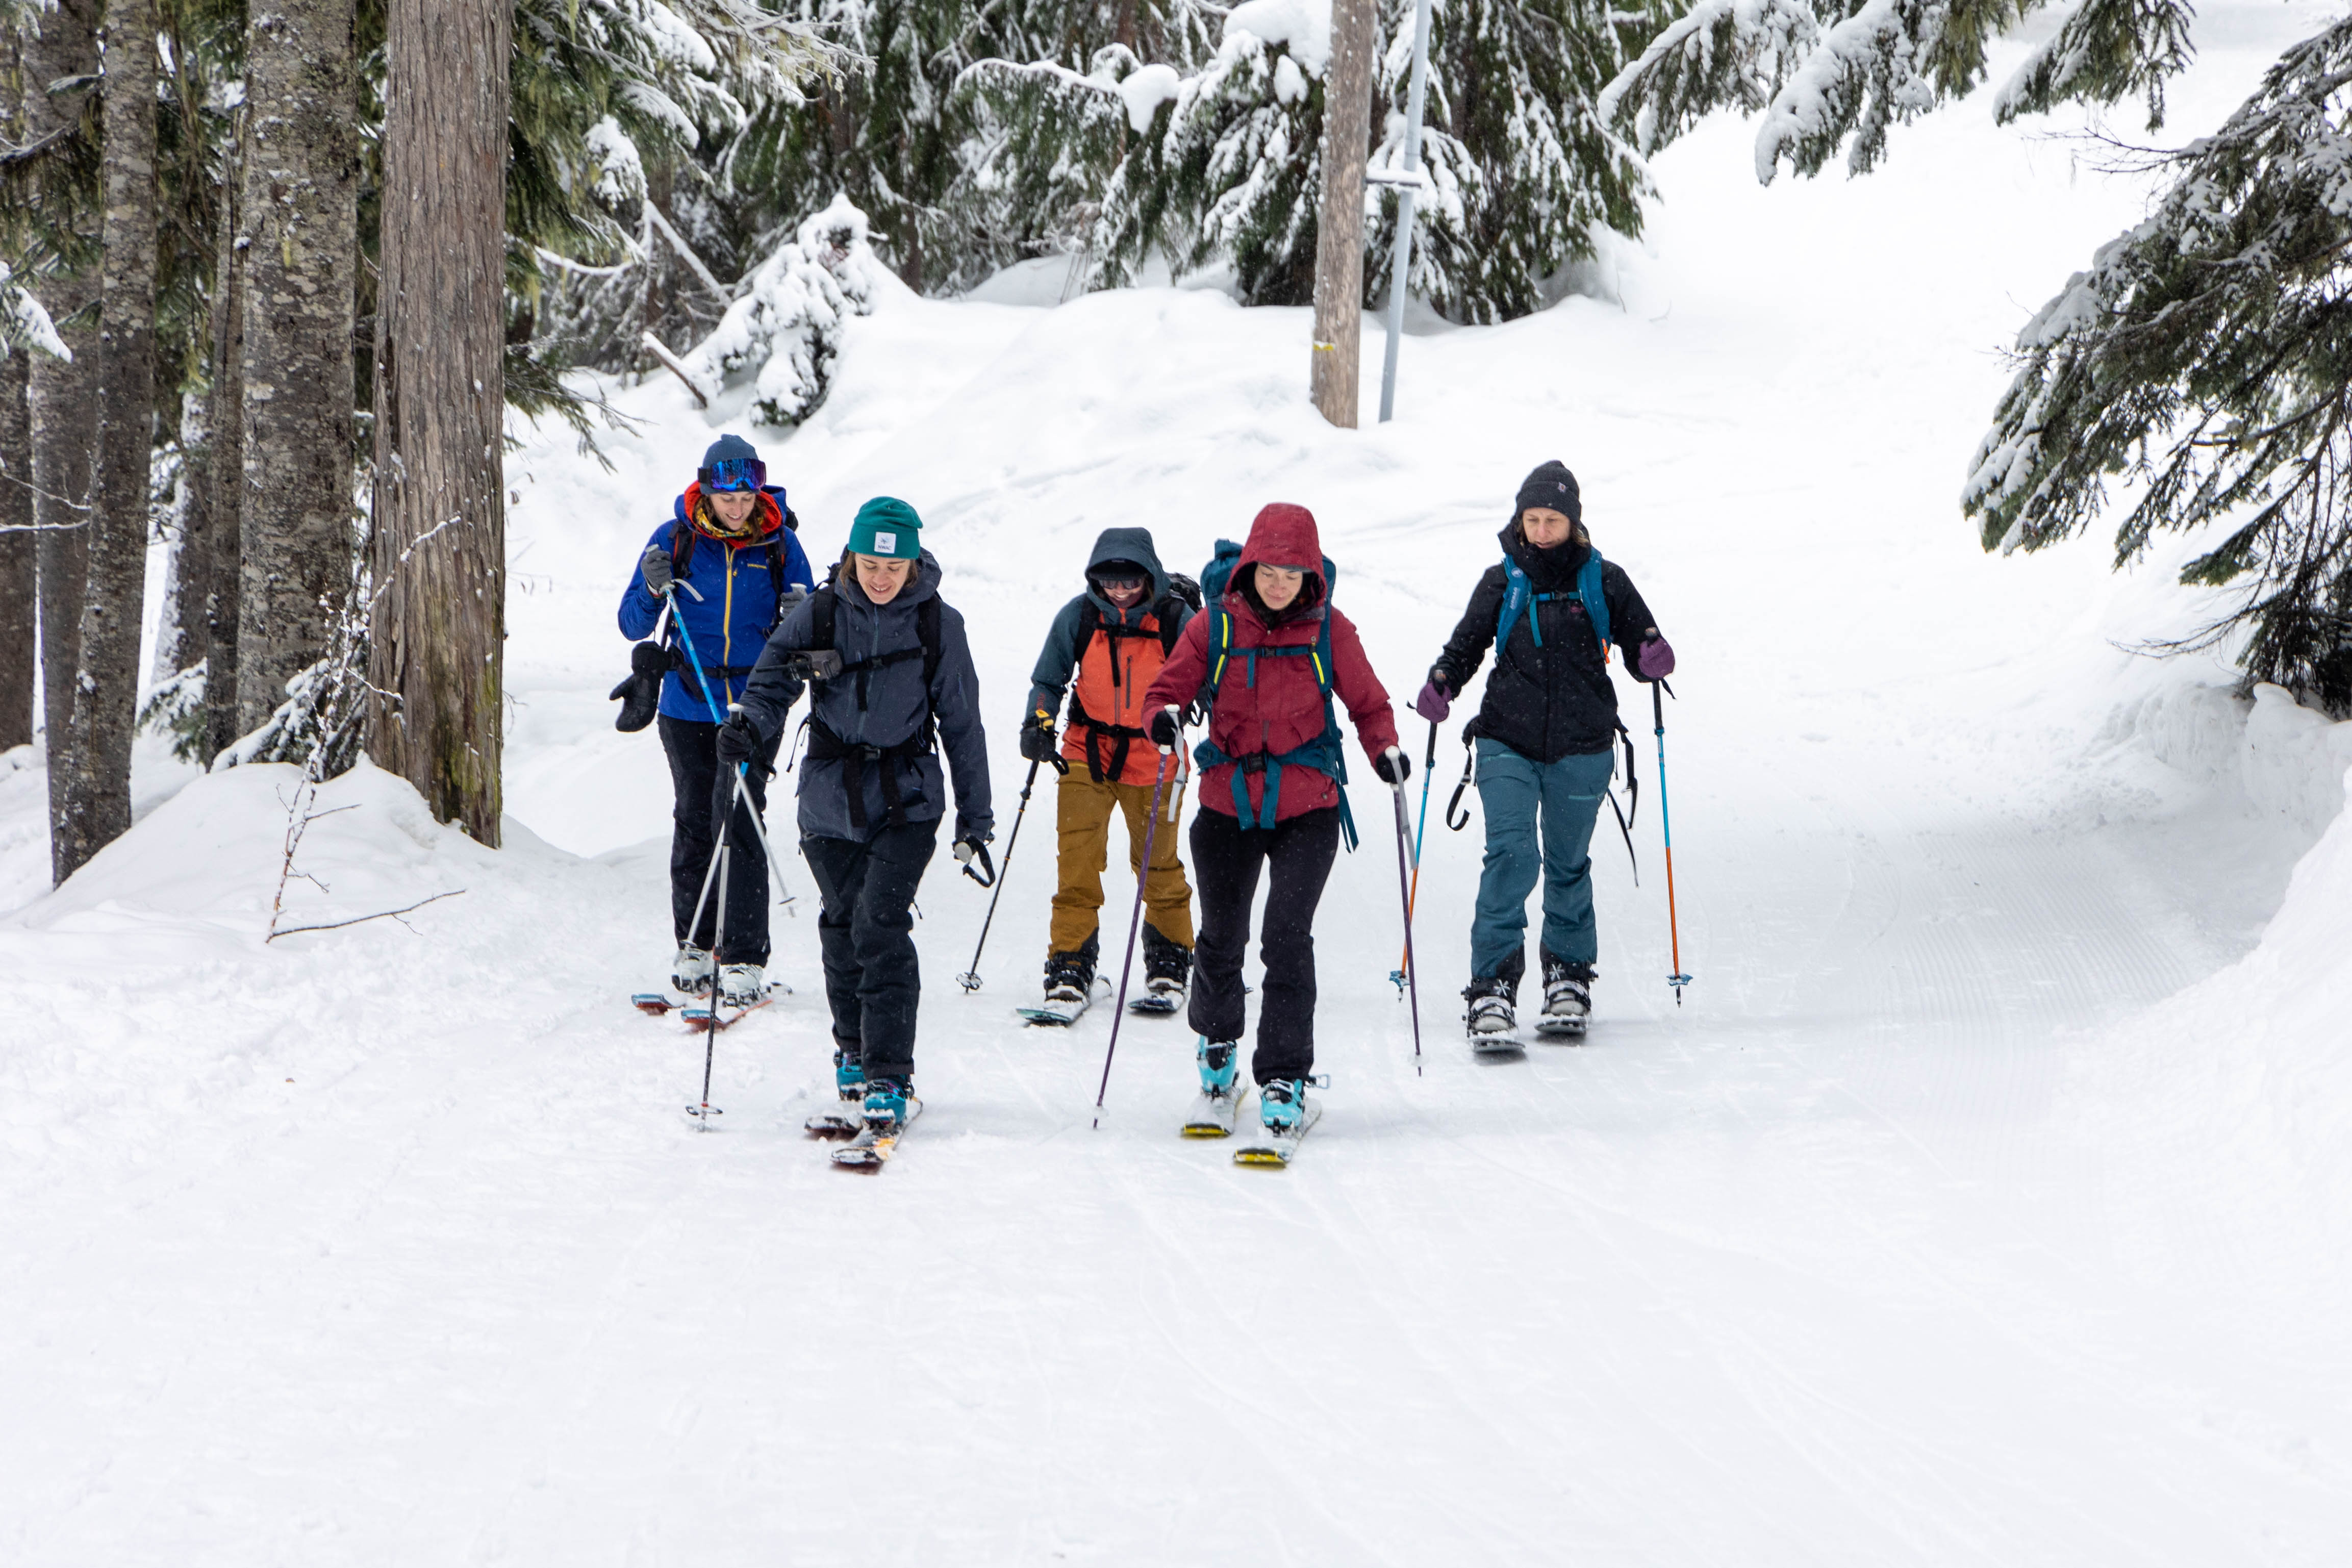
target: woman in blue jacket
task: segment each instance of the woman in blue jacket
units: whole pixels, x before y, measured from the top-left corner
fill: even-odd
[[[706,906],[698,927],[693,917],[733,781],[718,758],[715,736],[730,703],[739,701],[763,646],[785,612],[814,585],[782,486],[767,486],[765,466],[750,442],[729,434],[708,447],[696,480],[675,501],[673,515],[649,540],[621,602],[618,619],[623,635],[640,640],[654,631],[666,596],[673,605],[664,641],[671,655],[658,705],[658,728],[673,775],[674,803],[670,873],[676,952],[671,983],[688,995],[705,994],[716,985],[727,1004],[744,1006],[761,996],[770,946],[768,872],[761,839],[746,811],[739,809],[729,826],[730,863],[722,948],[711,951],[718,910]],[[771,737],[749,771],[752,809],[763,809],[767,773],[773,764],[779,737]],[[689,643],[702,665],[698,671],[685,651]]]

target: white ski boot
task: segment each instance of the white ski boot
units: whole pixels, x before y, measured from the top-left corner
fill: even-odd
[[[688,996],[701,996],[709,994],[712,986],[714,966],[711,952],[690,944],[680,945],[673,961],[671,982],[673,988]]]
[[[1591,1006],[1590,984],[1595,973],[1589,964],[1557,958],[1547,951],[1542,953],[1545,1005],[1536,1026],[1545,1036],[1580,1037],[1586,1031]]]
[[[719,978],[719,995],[720,1003],[729,1006],[747,1008],[765,999],[767,991],[762,966],[750,963],[730,963],[720,967]]]

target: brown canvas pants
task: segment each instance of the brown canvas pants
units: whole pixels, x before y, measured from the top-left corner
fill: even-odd
[[[1058,888],[1053,900],[1050,952],[1078,952],[1097,931],[1103,901],[1102,879],[1108,861],[1110,820],[1115,806],[1126,816],[1130,871],[1139,870],[1154,789],[1153,785],[1093,781],[1079,766],[1060,778],[1057,801]],[[1191,891],[1181,858],[1181,835],[1171,818],[1181,814],[1181,786],[1171,778],[1162,795],[1160,821],[1152,837],[1152,864],[1144,887],[1148,924],[1179,946],[1191,949],[1194,940]]]

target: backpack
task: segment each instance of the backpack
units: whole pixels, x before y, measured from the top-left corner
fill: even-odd
[[[1076,687],[1087,651],[1097,633],[1109,639],[1111,649],[1111,678],[1114,687],[1120,683],[1117,649],[1119,639],[1156,637],[1161,646],[1163,661],[1172,652],[1181,630],[1177,610],[1181,605],[1199,612],[1202,603],[1200,584],[1180,574],[1167,574],[1169,588],[1146,609],[1158,622],[1156,633],[1106,621],[1091,592],[1082,597],[1072,645],[1076,651],[1071,696],[1071,723],[1084,725],[1087,730],[1087,760],[1090,776],[1096,783],[1123,775],[1132,742],[1149,738],[1146,729],[1106,723],[1088,713],[1080,702]],[[1108,762],[1101,752],[1100,742],[1107,741],[1112,744]]]
[[[1287,752],[1273,755],[1261,752],[1235,759],[1206,737],[1195,746],[1195,764],[1203,770],[1223,763],[1234,763],[1232,783],[1238,821],[1244,829],[1272,828],[1276,824],[1281,773],[1286,766],[1301,765],[1327,774],[1338,784],[1341,826],[1347,849],[1355,850],[1358,836],[1345,787],[1348,782],[1342,736],[1332,699],[1332,657],[1329,610],[1337,569],[1327,555],[1321,562],[1326,612],[1314,645],[1234,648],[1233,642],[1233,616],[1223,599],[1244,547],[1229,540],[1219,540],[1199,583],[1212,619],[1207,648],[1209,666],[1200,701],[1212,710],[1234,653],[1245,661],[1245,685],[1254,686],[1259,657],[1309,657],[1327,720],[1322,736]],[[1252,811],[1245,776],[1256,771],[1265,773],[1263,813]]]
[[[1527,614],[1535,646],[1543,648],[1539,617],[1529,606],[1560,598],[1574,598],[1580,603],[1598,638],[1604,665],[1608,661],[1610,647],[1610,616],[1602,584],[1603,560],[1597,549],[1588,546],[1588,558],[1579,572],[1576,590],[1570,595],[1532,593],[1532,583],[1519,564],[1507,553],[1502,561],[1507,582],[1506,597],[1499,612],[1495,644],[1496,658],[1500,659],[1514,625],[1522,614]]]
[[[846,797],[852,826],[862,834],[868,827],[863,789],[865,763],[878,763],[887,826],[904,826],[907,806],[923,804],[921,795],[905,801],[898,793],[898,766],[936,751],[936,718],[929,705],[929,693],[935,681],[941,659],[941,605],[936,593],[916,606],[919,647],[897,650],[841,666],[832,676],[811,676],[812,682],[855,677],[860,712],[866,709],[869,679],[872,670],[915,658],[921,659],[926,706],[923,722],[905,740],[887,748],[845,742],[812,711],[803,723],[809,735],[808,756],[814,760],[840,760],[845,763]],[[835,586],[837,565],[811,597],[811,646],[803,652],[834,651],[838,593]]]

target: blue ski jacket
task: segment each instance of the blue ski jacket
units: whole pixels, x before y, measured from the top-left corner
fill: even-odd
[[[781,488],[770,487],[755,514],[761,526],[748,540],[728,541],[692,524],[701,507],[698,483],[676,499],[672,520],[657,528],[646,543],[672,548],[674,576],[678,580],[672,623],[663,639],[674,657],[663,682],[658,711],[669,718],[710,723],[713,716],[700,683],[688,682],[684,646],[674,624],[683,618],[722,719],[730,703],[741,700],[751,669],[796,590],[804,595],[815,586],[811,565],[794,532],[785,526]],[[634,641],[648,637],[660,616],[661,600],[646,587],[641,552],[618,609],[619,630]],[[778,584],[772,564],[781,564],[782,581]]]

